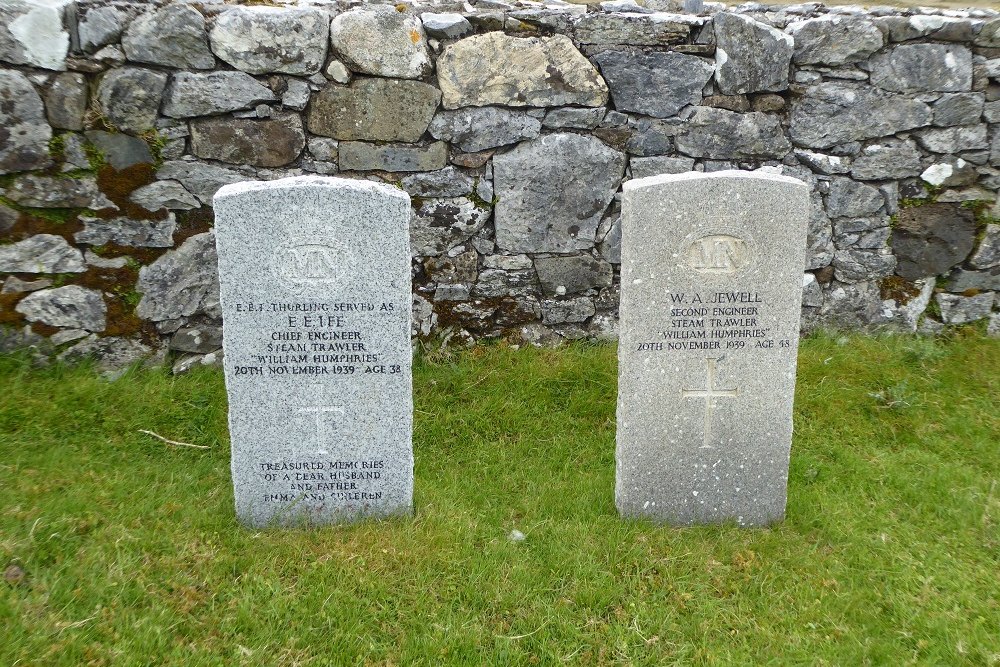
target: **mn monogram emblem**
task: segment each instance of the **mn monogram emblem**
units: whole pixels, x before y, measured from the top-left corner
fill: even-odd
[[[306,286],[329,285],[340,281],[347,263],[346,249],[332,241],[301,238],[294,238],[277,247],[273,259],[273,268],[276,276],[295,285]]]
[[[727,235],[710,235],[698,239],[692,242],[686,250],[686,257],[688,266],[696,271],[703,273],[728,274],[733,273],[747,264],[750,259],[750,251],[746,242],[739,238]]]

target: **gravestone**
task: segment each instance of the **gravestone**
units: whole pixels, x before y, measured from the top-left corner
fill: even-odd
[[[319,524],[411,513],[413,484],[410,308],[409,197],[402,190],[365,181],[309,176],[265,182],[245,182],[224,186],[214,198],[224,336],[224,361],[232,452],[232,471],[238,519],[247,526]]]
[[[809,198],[809,188],[796,179],[762,172],[723,171],[656,176],[625,182],[622,206],[622,244],[617,445],[616,503],[621,515],[681,525],[732,520],[742,526],[764,525],[783,518],[785,506]]]

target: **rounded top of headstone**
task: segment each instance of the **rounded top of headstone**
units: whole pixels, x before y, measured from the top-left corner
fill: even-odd
[[[294,190],[300,188],[327,188],[332,190],[349,191],[360,193],[377,194],[406,201],[408,205],[410,200],[408,193],[399,188],[367,180],[353,179],[337,177],[307,175],[264,181],[249,180],[226,185],[219,189],[215,195],[213,201],[254,192],[273,190]]]
[[[796,178],[769,171],[722,170],[713,172],[686,172],[675,174],[662,174],[641,178],[629,180],[623,183],[623,191],[629,191],[652,186],[685,182],[733,179],[767,181],[786,183],[790,185],[808,188],[807,184]]]

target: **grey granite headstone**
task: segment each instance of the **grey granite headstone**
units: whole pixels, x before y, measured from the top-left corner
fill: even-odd
[[[266,182],[246,182],[223,186],[214,199],[224,333],[224,360],[232,451],[232,471],[238,519],[248,526],[319,524],[411,513],[413,484],[410,310],[409,196],[402,190],[366,181],[319,177],[299,177]]]
[[[621,515],[681,525],[731,520],[742,526],[764,525],[783,518],[785,506],[809,198],[808,186],[793,178],[758,172],[723,171],[657,176],[625,182],[622,209],[622,257],[618,391],[616,503]]]

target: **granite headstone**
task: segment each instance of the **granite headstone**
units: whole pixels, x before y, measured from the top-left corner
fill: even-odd
[[[413,484],[410,310],[409,196],[400,189],[365,181],[311,176],[264,182],[245,182],[224,186],[214,198],[224,336],[224,360],[232,451],[232,471],[238,519],[252,527],[333,523],[411,513]]]
[[[680,525],[733,521],[742,526],[764,525],[783,518],[785,509],[809,198],[809,188],[797,179],[763,172],[723,171],[654,176],[625,182],[622,206],[622,257],[616,464],[616,503],[621,515]]]

